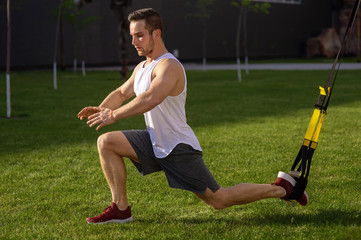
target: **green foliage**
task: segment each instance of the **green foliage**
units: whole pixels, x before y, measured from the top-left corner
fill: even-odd
[[[64,0],[63,5],[63,12],[65,20],[67,21],[72,25],[78,30],[82,29],[85,25],[89,24],[97,20],[97,17],[93,16],[85,16],[85,11],[84,9],[77,6],[74,2],[74,0]]]
[[[267,2],[262,3],[251,1],[253,0],[234,0],[236,1],[231,1],[231,5],[236,6],[234,7],[240,8],[243,6],[248,7],[246,8],[256,13],[261,12],[266,13],[264,14],[269,14],[269,9],[271,8],[271,4]]]
[[[99,214],[110,202],[111,196],[100,166],[96,146],[97,137],[104,132],[123,129],[144,129],[144,118],[140,116],[120,121],[97,132],[75,116],[85,106],[99,104],[108,93],[120,85],[118,72],[87,72],[87,77],[82,77],[81,73],[61,72],[58,76],[59,91],[52,90],[52,72],[16,72],[12,74],[12,100],[14,119],[0,118],[0,207],[1,211],[0,228],[0,239],[263,239],[361,239],[360,163],[361,133],[360,109],[361,71],[340,71],[314,158],[307,190],[311,200],[308,206],[289,205],[277,199],[269,199],[220,211],[212,210],[191,193],[169,188],[164,174],[160,172],[144,177],[140,176],[130,162],[126,161],[128,180],[127,184],[128,198],[133,207],[134,223],[121,225],[113,224],[96,226],[87,224],[85,218]],[[189,71],[188,79],[187,117],[202,145],[205,162],[219,183],[226,187],[242,182],[269,183],[274,181],[278,171],[288,171],[300,146],[319,93],[318,86],[323,84],[329,71],[254,71],[241,84],[237,82],[235,71]],[[5,82],[0,81],[0,95],[5,96]],[[0,102],[0,109],[6,110],[4,98]]]
[[[187,1],[186,3],[187,5],[192,7],[193,8],[193,12],[190,13],[185,16],[186,19],[190,17],[198,18],[199,19],[204,20],[209,19],[214,10],[213,7],[214,4],[216,0],[192,0],[194,1]]]

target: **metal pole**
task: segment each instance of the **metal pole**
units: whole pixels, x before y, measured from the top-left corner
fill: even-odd
[[[7,22],[8,26],[7,37],[7,56],[6,75],[6,82],[7,100],[7,118],[10,118],[11,116],[11,106],[10,87],[10,59],[11,41],[11,27],[10,8],[10,0],[7,0]]]

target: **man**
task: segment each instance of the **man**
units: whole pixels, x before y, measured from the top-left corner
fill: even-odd
[[[91,127],[97,126],[96,130],[122,119],[140,114],[144,114],[147,130],[107,132],[98,138],[98,150],[102,169],[109,185],[112,195],[112,203],[101,215],[91,218],[87,218],[87,223],[104,223],[115,222],[124,223],[132,220],[131,210],[128,204],[126,189],[126,170],[123,157],[130,158],[142,175],[162,170],[166,176],[170,187],[188,190],[194,193],[207,204],[218,210],[237,205],[244,204],[266,198],[277,198],[288,199],[295,184],[295,180],[287,174],[280,172],[275,183],[271,184],[253,184],[245,183],[226,188],[220,187],[204,163],[202,156],[202,150],[198,141],[192,130],[186,122],[185,111],[186,90],[187,82],[185,71],[179,61],[167,51],[162,38],[163,30],[163,23],[158,13],[152,9],[140,9],[130,14],[128,18],[130,25],[130,33],[132,37],[132,43],[140,56],[145,56],[146,60],[137,65],[132,75],[122,86],[110,93],[98,107],[87,107],[80,111],[78,115],[79,119],[88,118],[87,124]],[[302,205],[306,205],[309,200],[306,193],[297,201]],[[122,103],[135,96],[132,100],[125,104]]]

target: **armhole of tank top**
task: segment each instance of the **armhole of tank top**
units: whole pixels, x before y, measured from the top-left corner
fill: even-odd
[[[178,95],[182,94],[187,91],[187,79],[186,72],[182,64],[180,63],[183,70],[184,80],[184,86],[183,91]]]
[[[187,77],[186,72],[183,65],[177,58],[172,55],[172,59],[176,60],[180,65],[183,71],[184,79],[184,87],[182,92],[181,93],[176,96],[178,96],[182,94],[187,91]],[[175,97],[174,95],[173,97]]]
[[[179,60],[172,55],[169,57],[165,57],[158,59],[158,61],[162,59],[167,58],[173,59],[179,63],[183,71],[184,79],[184,87],[182,91],[182,92],[177,95],[173,96],[167,96],[170,97],[175,97],[180,96],[180,95],[185,93],[187,89],[187,79],[186,72],[183,65],[182,64]],[[155,67],[156,67],[155,65],[152,71],[153,72]],[[144,63],[141,64],[144,65]],[[151,82],[151,79],[150,80]]]
[[[184,79],[184,86],[182,92],[177,95],[173,96],[167,96],[171,98],[177,97],[183,94],[187,91],[187,79],[185,71],[182,65],[181,65],[183,69]]]
[[[138,75],[139,70],[143,69],[143,68],[145,61],[140,62],[134,69],[135,73],[134,79],[135,77],[136,79],[137,73]]]

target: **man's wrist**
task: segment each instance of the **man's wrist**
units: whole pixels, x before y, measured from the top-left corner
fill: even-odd
[[[110,118],[115,121],[116,121],[115,117],[114,116],[114,112],[112,109],[110,112]]]

